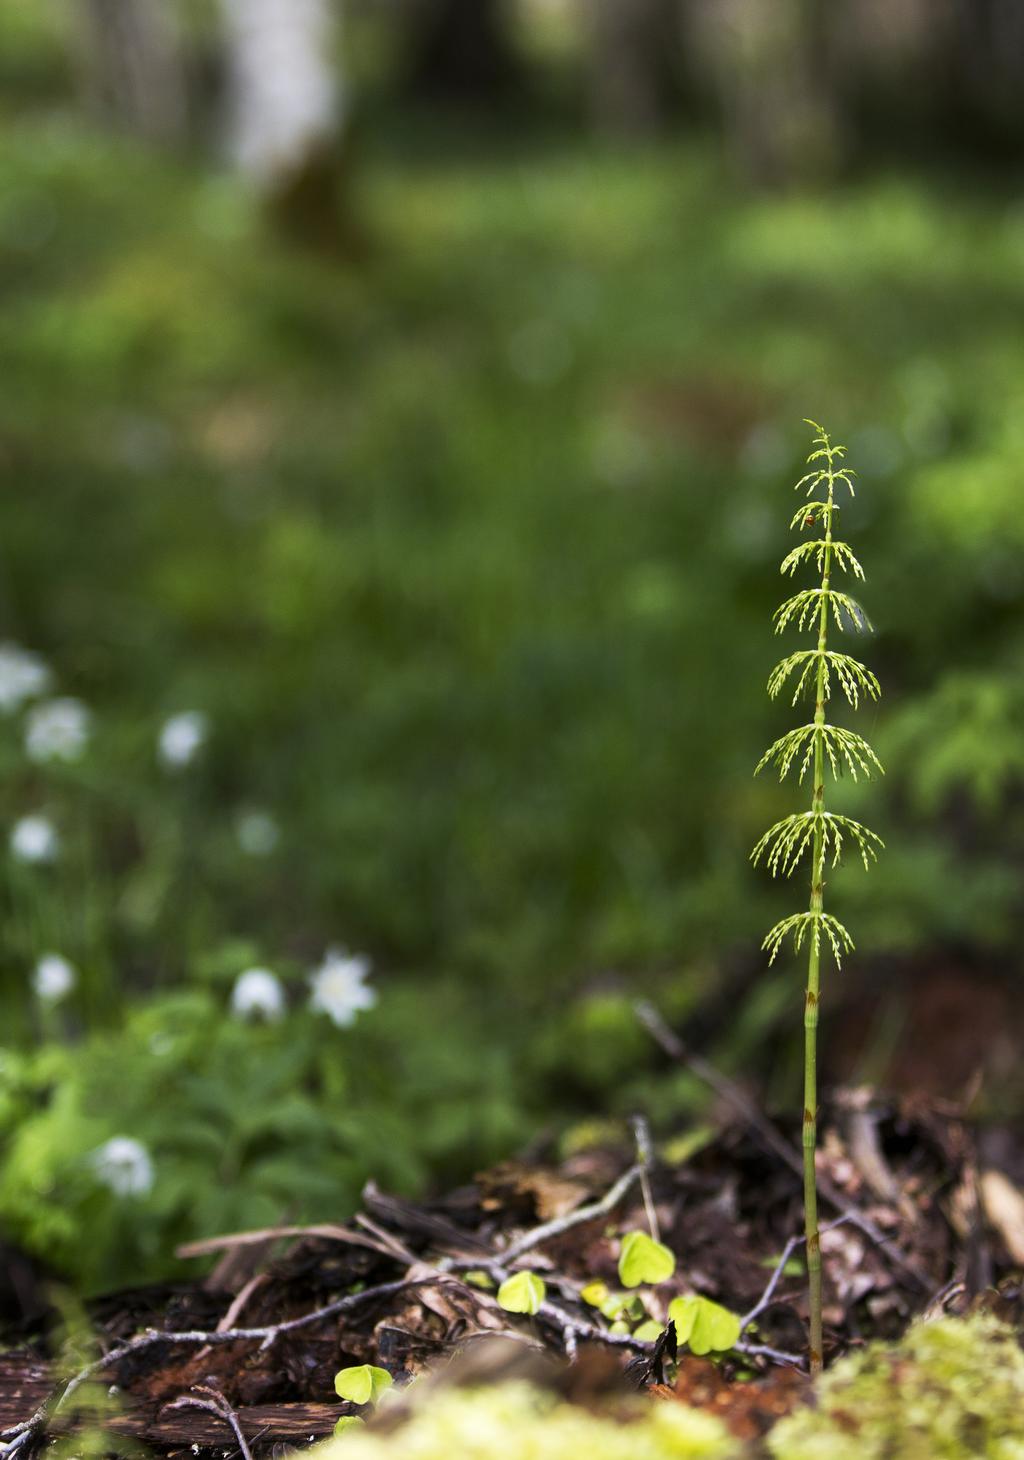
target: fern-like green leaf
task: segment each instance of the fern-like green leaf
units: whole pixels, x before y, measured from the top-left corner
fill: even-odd
[[[775,699],[791,678],[799,672],[792,700],[794,706],[807,688],[816,689],[818,664],[823,664],[822,686],[824,701],[829,701],[832,693],[832,674],[834,673],[844,694],[853,708],[858,708],[861,693],[878,700],[881,692],[877,677],[860,662],[847,655],[834,651],[815,649],[796,652],[777,664],[770,675],[767,688],[770,698]]]
[[[836,918],[827,913],[812,910],[789,916],[776,924],[766,937],[762,946],[770,955],[769,964],[773,964],[788,936],[793,937],[795,951],[799,953],[809,936],[815,954],[820,952],[823,936],[829,942],[838,967],[841,967],[843,954],[854,950],[855,945],[850,934]]]
[[[813,1374],[821,1369],[823,1346],[822,1288],[817,1216],[815,1161],[817,1094],[817,1036],[822,946],[827,943],[838,967],[855,944],[846,928],[824,908],[826,868],[839,866],[845,844],[852,842],[867,869],[884,845],[878,835],[851,818],[826,810],[826,764],[835,779],[848,770],[855,780],[883,769],[874,751],[860,735],[825,721],[826,704],[832,697],[833,678],[854,709],[862,698],[878,699],[881,691],[876,676],[857,659],[828,649],[828,629],[866,631],[871,626],[859,602],[830,586],[834,569],[864,578],[863,569],[848,544],[834,540],[837,483],[842,483],[854,495],[853,472],[842,464],[847,449],[833,444],[824,428],[810,420],[815,432],[808,470],[796,485],[809,500],[793,517],[791,528],[820,528],[822,536],[802,542],[783,559],[781,573],[792,578],[800,566],[814,564],[820,576],[820,586],[803,589],[784,602],[773,616],[777,634],[791,625],[817,632],[817,648],[788,655],[772,671],[767,686],[772,699],[794,684],[793,704],[809,689],[814,693],[814,721],[786,733],[769,748],[756,770],[774,764],[782,781],[796,765],[800,782],[812,770],[811,808],[779,821],[762,836],[750,855],[755,866],[763,861],[772,875],[789,877],[810,856],[809,909],[782,919],[766,935],[763,946],[773,964],[784,944],[791,937],[797,954],[809,943],[805,1003],[804,1111],[803,1144],[810,1320],[810,1369]]]
[[[817,727],[813,724],[808,724],[787,732],[772,744],[761,759],[755,770],[755,776],[772,763],[779,770],[779,781],[785,780],[797,759],[802,756],[800,773],[798,778],[801,783],[813,752],[813,740]]]
[[[856,733],[840,727],[827,724],[820,726],[824,750],[836,780],[841,775],[843,766],[850,771],[854,781],[858,781],[858,772],[870,780],[874,773],[884,774],[884,768],[870,744]]]
[[[884,774],[884,768],[870,745],[854,732],[826,723],[820,726],[811,723],[789,731],[772,744],[756,767],[755,776],[772,763],[778,768],[780,781],[784,780],[795,763],[799,763],[798,783],[802,781],[813,760],[816,738],[820,736],[825,756],[835,779],[839,779],[844,769],[849,770],[854,780],[861,774],[870,779],[875,772]]]
[[[822,858],[834,868],[840,864],[845,837],[854,840],[866,870],[884,844],[879,836],[854,820],[831,812],[811,810],[794,814],[773,826],[760,840],[751,854],[751,861],[755,866],[764,859],[773,877],[781,875],[791,877],[806,853],[812,850],[816,833],[820,832]]]
[[[849,623],[859,632],[870,630],[871,625],[863,608],[850,595],[825,587],[803,589],[784,602],[774,614],[775,632],[780,635],[793,621],[801,631],[819,624],[822,601],[826,602],[836,626],[841,631],[845,632]]]
[[[841,510],[840,505],[833,501],[814,500],[806,503],[799,508],[792,518],[790,525],[790,531],[795,530],[798,526],[802,529],[823,524],[827,527]]]
[[[865,576],[861,564],[846,543],[839,541],[830,542],[826,539],[810,539],[801,543],[788,554],[781,564],[780,571],[783,575],[793,576],[798,565],[813,558],[816,567],[819,572],[823,571],[826,553],[830,548],[836,564],[845,571],[849,571],[862,580]]]

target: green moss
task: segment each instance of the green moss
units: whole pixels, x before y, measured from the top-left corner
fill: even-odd
[[[452,1389],[438,1393],[411,1416],[399,1433],[349,1430],[321,1447],[320,1460],[378,1460],[400,1453],[404,1460],[546,1460],[679,1460],[738,1460],[741,1450],[717,1419],[674,1403],[653,1403],[637,1409],[637,1418],[621,1423],[592,1414],[521,1382],[477,1390]]]
[[[968,1321],[950,1319],[915,1326],[897,1348],[873,1345],[860,1354],[841,1361],[817,1386],[818,1408],[799,1411],[774,1429],[768,1445],[775,1460],[938,1460],[961,1460],[974,1456],[992,1460],[1024,1460],[1024,1357],[1012,1332],[989,1317],[977,1317]]]

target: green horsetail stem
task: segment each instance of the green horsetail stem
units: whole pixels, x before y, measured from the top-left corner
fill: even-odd
[[[815,1156],[817,1143],[817,1035],[823,950],[828,946],[838,966],[855,944],[844,926],[824,909],[825,867],[839,865],[845,841],[853,844],[867,868],[884,845],[875,833],[851,819],[826,810],[826,770],[837,780],[846,769],[855,778],[883,770],[873,750],[858,734],[830,723],[827,712],[835,689],[857,710],[862,699],[879,699],[879,681],[867,667],[850,656],[828,648],[829,628],[867,632],[871,626],[859,602],[831,586],[833,570],[864,580],[863,569],[848,544],[836,539],[837,490],[845,488],[854,495],[853,472],[843,464],[847,448],[833,444],[822,427],[808,420],[816,434],[807,463],[810,469],[796,485],[808,498],[793,518],[791,530],[817,529],[817,537],[803,541],[785,557],[780,572],[791,577],[801,565],[812,564],[820,575],[820,586],[799,591],[782,604],[773,617],[777,634],[791,628],[816,634],[816,647],[789,655],[774,667],[767,685],[772,700],[792,685],[794,705],[813,688],[814,720],[787,733],[766,752],[756,771],[772,763],[782,780],[797,767],[799,784],[811,773],[811,810],[792,815],[771,828],[751,853],[755,866],[763,860],[773,875],[790,877],[809,852],[811,869],[809,910],[784,918],[768,934],[763,945],[773,963],[790,935],[798,954],[807,943],[808,962],[804,1009],[805,1051],[802,1141],[803,1153],[805,1228],[809,1295],[809,1360],[812,1373],[819,1372],[823,1364],[822,1287]]]

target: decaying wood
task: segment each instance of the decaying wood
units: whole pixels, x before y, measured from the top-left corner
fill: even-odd
[[[16,1425],[37,1409],[49,1393],[53,1383],[50,1367],[36,1357],[22,1351],[0,1353],[0,1436],[10,1427]]]
[[[221,1445],[226,1439],[223,1419],[198,1410],[186,1414],[164,1405],[154,1414],[151,1406],[132,1406],[121,1413],[111,1415],[103,1422],[109,1431],[159,1445]],[[332,1432],[339,1412],[337,1404],[298,1403],[241,1407],[235,1412],[249,1442],[269,1433],[276,1440],[301,1441],[325,1436]],[[0,1353],[0,1432],[17,1426],[38,1409],[54,1387],[54,1377],[50,1366],[23,1352]],[[52,1428],[57,1433],[63,1427],[55,1419]]]
[[[186,1444],[238,1453],[242,1440],[258,1452],[327,1435],[342,1411],[330,1398],[335,1370],[347,1363],[379,1362],[400,1381],[497,1335],[583,1381],[599,1347],[609,1368],[641,1387],[658,1386],[673,1333],[668,1323],[657,1343],[610,1331],[600,1313],[580,1300],[583,1286],[596,1278],[615,1287],[620,1233],[657,1221],[661,1237],[678,1256],[678,1275],[644,1295],[649,1316],[664,1322],[671,1298],[687,1290],[716,1298],[757,1328],[757,1343],[741,1337],[736,1350],[764,1380],[736,1401],[756,1419],[800,1387],[803,1295],[784,1283],[786,1261],[798,1250],[796,1191],[786,1163],[744,1122],[728,1126],[677,1166],[658,1160],[641,1126],[636,1144],[640,1160],[624,1168],[621,1147],[590,1148],[560,1165],[511,1163],[425,1208],[368,1187],[365,1210],[348,1225],[280,1226],[189,1244],[182,1253],[246,1253],[260,1269],[246,1283],[214,1292],[202,1281],[104,1299],[97,1309],[97,1336],[107,1351],[68,1381],[27,1351],[0,1356],[0,1460],[27,1460],[45,1434],[68,1431],[83,1400],[114,1386],[118,1413],[102,1421],[113,1432],[167,1451]],[[822,1164],[841,1201],[871,1201],[870,1220],[902,1236],[944,1306],[966,1267],[973,1226],[958,1196],[973,1179],[973,1149],[960,1114],[888,1104],[872,1095],[871,1144],[890,1179],[869,1181],[851,1143],[848,1099],[825,1110]],[[887,1330],[921,1312],[926,1302],[888,1244],[867,1241],[861,1209],[822,1227],[831,1347],[871,1334],[877,1315],[886,1315]],[[495,1286],[525,1267],[543,1275],[547,1294],[534,1318],[512,1317],[496,1303]],[[998,1205],[1004,1188],[989,1181],[988,1219],[1004,1236],[992,1239],[993,1279],[1004,1278],[1015,1224]],[[716,1411],[726,1405],[737,1366],[728,1357],[719,1364],[721,1383],[694,1382]],[[907,1223],[903,1208],[913,1200],[915,1220]]]

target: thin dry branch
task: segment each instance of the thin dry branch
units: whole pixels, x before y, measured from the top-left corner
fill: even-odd
[[[661,1240],[659,1223],[653,1199],[650,1177],[650,1170],[653,1158],[653,1149],[648,1122],[642,1114],[637,1114],[632,1117],[632,1123],[640,1173],[640,1181],[645,1211],[652,1239],[657,1242]]]
[[[239,1447],[243,1460],[253,1460],[252,1454],[235,1411],[223,1395],[216,1390],[206,1386],[196,1386],[193,1394],[183,1396],[166,1407],[171,1410],[180,1410],[188,1408],[199,1409],[215,1415],[222,1419],[233,1432]]]
[[[275,1324],[209,1331],[187,1330],[181,1331],[149,1330],[115,1347],[77,1372],[25,1421],[2,1432],[2,1438],[9,1442],[0,1447],[0,1460],[11,1460],[35,1438],[43,1433],[50,1418],[65,1408],[72,1397],[84,1385],[127,1357],[160,1345],[214,1346],[230,1343],[259,1341],[261,1353],[269,1348],[282,1334],[295,1331],[379,1299],[422,1285],[423,1279],[402,1279],[346,1296],[311,1312]]]
[[[801,1234],[788,1239],[786,1244],[770,1279],[756,1304],[740,1319],[743,1330],[755,1321],[758,1316],[770,1306],[789,1260],[795,1251],[806,1242],[806,1236]],[[850,1221],[849,1216],[842,1216],[820,1227],[820,1235],[828,1232]]]
[[[227,1249],[256,1245],[275,1240],[314,1237],[335,1241],[376,1251],[382,1251],[379,1241],[374,1241],[355,1229],[330,1223],[300,1226],[288,1225],[271,1227],[216,1236],[179,1245],[175,1250],[175,1256],[180,1259],[190,1259],[209,1255]]]
[[[786,1140],[736,1083],[725,1076],[701,1056],[690,1051],[649,1001],[639,1001],[633,1006],[638,1018],[664,1052],[688,1069],[732,1107],[769,1152],[774,1153],[802,1182],[803,1164],[801,1152]],[[907,1279],[921,1291],[928,1285],[909,1257],[863,1213],[851,1204],[825,1175],[819,1174],[818,1187],[821,1197],[837,1210],[844,1220],[855,1226],[876,1246],[885,1251]]]
[[[505,1266],[515,1261],[526,1252],[535,1248],[549,1239],[570,1230],[574,1227],[608,1214],[614,1209],[641,1175],[642,1168],[639,1162],[628,1168],[601,1199],[534,1228],[513,1242],[499,1254],[497,1260]],[[475,1261],[472,1266],[480,1267],[488,1264]]]

